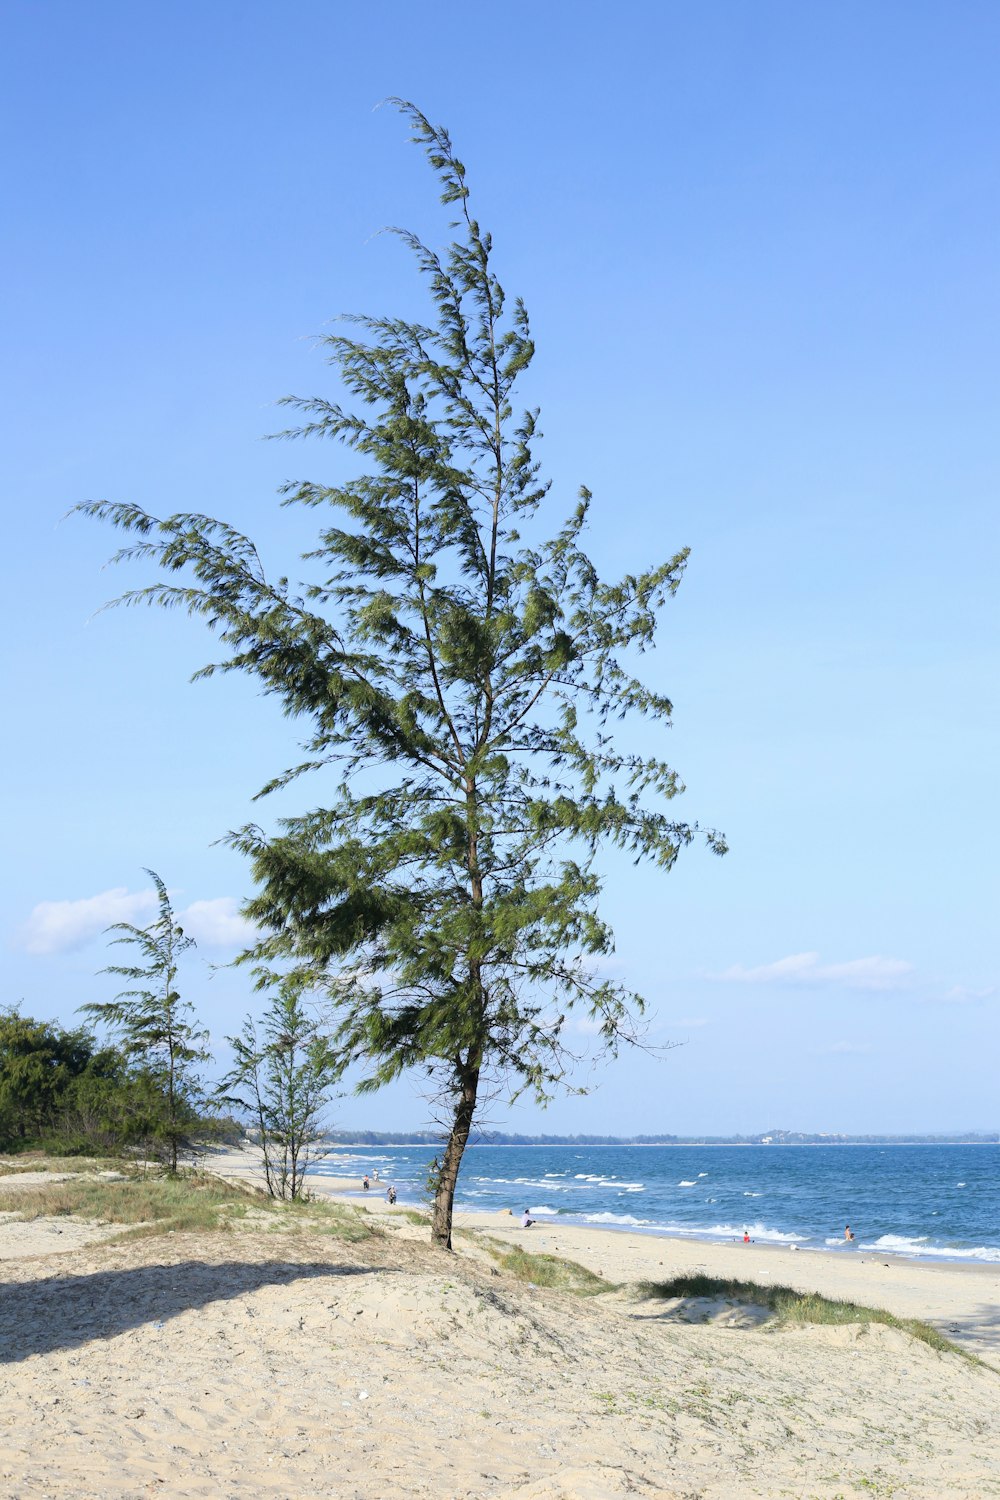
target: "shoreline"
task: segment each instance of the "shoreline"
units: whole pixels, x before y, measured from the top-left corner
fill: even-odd
[[[925,1255],[873,1245],[863,1247],[857,1240],[851,1250],[825,1245],[799,1244],[789,1240],[750,1239],[755,1249],[784,1251],[814,1257],[870,1259],[931,1267],[944,1266],[959,1270],[995,1272],[1000,1279],[1000,1246],[997,1260],[978,1259],[958,1253],[951,1256],[945,1251]],[[570,1222],[567,1215],[542,1215],[535,1221],[536,1226],[589,1232],[687,1244],[745,1248],[740,1237],[717,1237],[650,1225]],[[357,1186],[358,1173],[340,1174],[311,1170],[307,1173],[310,1190],[349,1204],[389,1211],[383,1197],[389,1179],[375,1183],[368,1193]],[[212,1156],[212,1166],[205,1157],[202,1164],[220,1175],[240,1178],[258,1174],[262,1186],[263,1178],[255,1148],[224,1148]],[[455,1221],[482,1222],[481,1227],[488,1227],[507,1215],[507,1210],[455,1208]],[[325,1162],[336,1163],[342,1152],[373,1151],[388,1148],[339,1146],[325,1155]],[[427,1206],[415,1199],[400,1198],[396,1209],[424,1212]],[[516,1219],[520,1210],[509,1210]]]
[[[527,1231],[511,1212],[455,1210],[454,1229],[484,1233],[529,1251],[575,1261],[603,1278],[616,1283],[665,1282],[682,1275],[706,1275],[722,1279],[786,1285],[798,1291],[885,1310],[898,1317],[927,1322],[968,1351],[1000,1365],[1000,1263],[930,1260],[871,1252],[841,1252],[826,1248],[801,1251],[779,1243],[699,1240],[693,1237],[643,1233],[640,1229],[572,1224],[541,1218]],[[383,1182],[366,1194],[357,1185],[357,1176],[309,1175],[309,1189],[336,1202],[387,1218],[417,1237],[425,1231],[406,1220],[406,1212],[423,1211],[422,1206],[399,1203],[392,1209],[385,1203]],[[205,1162],[206,1169],[221,1176],[259,1185],[259,1167],[252,1151],[222,1152]]]

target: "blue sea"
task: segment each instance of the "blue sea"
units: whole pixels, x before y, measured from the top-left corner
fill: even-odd
[[[746,1231],[755,1242],[855,1253],[865,1251],[939,1260],[1000,1263],[1000,1146],[584,1146],[576,1145],[504,1146],[481,1144],[467,1148],[460,1175],[455,1207],[487,1212],[510,1208],[518,1215],[527,1207],[535,1219],[716,1241],[740,1239]],[[401,1204],[420,1205],[433,1147],[338,1147],[332,1157],[311,1169],[318,1174],[347,1175],[362,1173],[379,1171],[378,1194],[393,1182]],[[853,1244],[844,1241],[846,1223],[856,1232]]]

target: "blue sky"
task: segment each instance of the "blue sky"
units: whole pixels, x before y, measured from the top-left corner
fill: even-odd
[[[6,465],[7,728],[2,889],[5,1001],[69,1024],[79,1003],[111,995],[102,928],[149,911],[145,865],[159,871],[202,946],[187,987],[215,1037],[234,1031],[251,1002],[242,979],[219,966],[233,955],[248,872],[216,839],[247,819],[257,786],[294,756],[294,730],[245,682],[187,682],[213,649],[200,625],[154,613],[93,612],[135,577],[99,571],[114,542],[97,524],[59,518],[82,498],[133,499],[155,513],[197,508],[230,519],[280,564],[310,543],[308,520],[277,509],[274,491],[290,475],[326,476],[343,462],[333,451],[263,443],[282,422],[276,398],[333,389],[312,340],[339,311],[421,312],[419,282],[382,225],[401,222],[438,242],[446,227],[427,168],[384,96],[406,95],[453,132],[508,290],[526,298],[539,348],[526,397],[540,402],[555,525],[582,482],[596,494],[590,550],[608,577],[689,544],[693,558],[648,671],[676,703],[667,752],[688,785],[682,813],[725,829],[733,847],[722,862],[692,848],[668,877],[608,861],[605,908],[619,935],[615,969],[648,996],[656,1038],[687,1043],[663,1056],[622,1057],[589,1098],[490,1116],[498,1127],[617,1131],[997,1129],[1000,981],[996,952],[998,565],[1000,231],[1000,12],[990,4],[528,4],[349,7],[326,3],[9,3],[2,60]],[[403,1088],[337,1106],[340,1124],[404,1128],[428,1117],[417,1091]]]

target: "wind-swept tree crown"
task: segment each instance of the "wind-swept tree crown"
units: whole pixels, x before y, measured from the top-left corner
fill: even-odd
[[[286,397],[299,421],[280,436],[333,438],[360,457],[363,473],[339,485],[297,479],[284,486],[283,503],[314,507],[322,517],[307,584],[269,578],[253,542],[226,523],[192,512],[157,520],[136,506],[102,501],[79,507],[133,536],[115,560],[150,560],[184,581],[161,581],[125,594],[119,602],[179,607],[208,619],[227,655],[201,672],[245,670],[308,728],[303,758],[269,781],[262,795],[309,771],[337,772],[321,806],[281,822],[273,834],[251,824],[229,836],[250,858],[259,890],[246,909],[264,934],[250,957],[265,973],[277,963],[326,988],[339,1007],[342,1057],[367,1061],[373,1087],[415,1063],[444,1070],[452,1089],[490,1064],[543,1097],[564,1071],[562,1040],[566,1010],[581,1003],[613,1049],[640,997],[596,974],[593,959],[614,945],[598,909],[597,850],[609,844],[667,870],[699,829],[669,815],[680,781],[664,759],[632,749],[616,721],[645,716],[668,727],[672,704],[637,676],[632,661],[653,644],[660,610],[681,582],[687,549],[611,584],[601,580],[582,543],[592,496],[584,488],[559,530],[541,537],[539,509],[550,491],[537,462],[538,411],[518,409],[514,392],[535,351],[522,300],[508,300],[492,266],[493,239],[472,214],[466,172],[446,132],[405,101],[396,100],[439,179],[442,203],[455,206],[452,242],[440,253],[406,230],[393,230],[412,253],[431,295],[429,322],[357,315],[320,341],[343,387],[340,399]],[[709,829],[708,845],[723,853],[723,839]]]

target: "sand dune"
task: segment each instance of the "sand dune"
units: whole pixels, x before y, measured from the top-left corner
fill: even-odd
[[[718,1243],[648,1235],[540,1220],[528,1231],[521,1230],[518,1215],[458,1213],[454,1222],[464,1228],[485,1230],[523,1248],[570,1258],[614,1282],[663,1280],[676,1275],[697,1273],[787,1286],[833,1298],[886,1309],[898,1317],[928,1321],[945,1336],[1000,1367],[1000,1264],[932,1262],[867,1252],[794,1251],[785,1246],[763,1243]],[[389,1213],[381,1192],[360,1193],[356,1178],[325,1176],[309,1179],[315,1192],[347,1205],[363,1206],[369,1214]],[[210,1158],[213,1173],[252,1185],[262,1180],[258,1160],[250,1151],[224,1151]]]
[[[0,1493],[22,1500],[56,1497],[334,1497],[338,1500],[500,1500],[595,1500],[628,1495],[644,1500],[736,1500],[744,1496],[986,1496],[1000,1493],[1000,1377],[953,1354],[940,1354],[889,1328],[780,1328],[728,1305],[688,1306],[646,1300],[632,1287],[590,1298],[532,1287],[496,1269],[478,1237],[463,1238],[455,1256],[443,1257],[420,1242],[426,1232],[399,1216],[383,1222],[387,1232],[356,1243],[285,1227],[134,1240],[7,1259],[0,1317]],[[610,1269],[613,1236],[597,1236]]]

